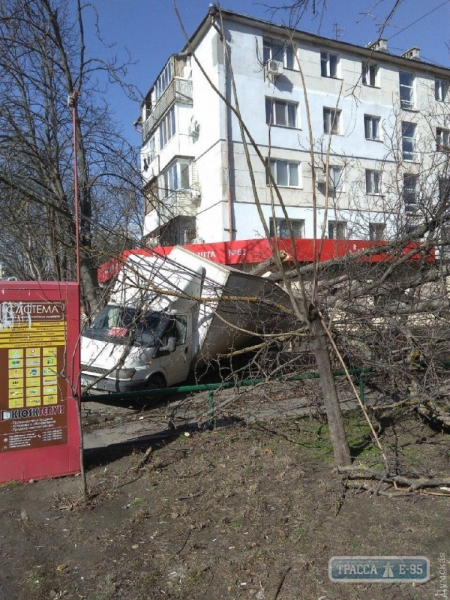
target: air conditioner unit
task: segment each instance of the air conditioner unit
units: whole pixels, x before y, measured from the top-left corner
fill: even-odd
[[[199,200],[201,197],[201,193],[200,191],[195,189],[191,189],[190,191],[190,195],[192,200]]]
[[[194,137],[199,135],[200,129],[200,124],[195,120],[191,120],[188,131],[189,136]]]
[[[325,172],[321,170],[317,170],[316,173],[316,183],[319,185],[323,185],[326,183],[326,179]]]
[[[272,77],[276,77],[282,74],[284,69],[283,64],[281,61],[273,60],[269,60],[266,64],[266,73],[267,75]]]
[[[160,236],[155,236],[151,237],[147,237],[145,241],[145,243],[146,247],[153,248],[151,247],[159,246],[160,240]]]

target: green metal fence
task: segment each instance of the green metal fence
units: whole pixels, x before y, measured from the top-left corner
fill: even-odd
[[[165,388],[161,388],[131,392],[101,394],[85,395],[81,395],[81,401],[96,401],[120,399],[128,399],[166,395],[187,393],[209,391],[208,400],[209,426],[213,428],[215,419],[214,408],[214,391],[234,388],[255,386],[264,383],[268,383],[272,381],[284,382],[297,381],[308,379],[317,379],[321,377],[318,372],[309,372],[304,374],[281,378],[268,379],[264,378],[247,379],[239,381],[227,381],[216,383],[211,383],[191,385],[187,385]],[[348,373],[352,375],[359,375],[359,394],[361,402],[364,404],[365,400],[365,375],[373,372],[373,368],[368,367],[357,369],[348,369]],[[346,376],[345,370],[338,370],[333,373],[335,377]]]

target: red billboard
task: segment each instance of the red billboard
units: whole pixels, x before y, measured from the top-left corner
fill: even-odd
[[[47,478],[78,473],[80,469],[79,409],[76,390],[79,374],[79,294],[77,284],[54,282],[2,282],[0,284],[1,295],[0,300],[0,483],[12,480],[25,480]]]
[[[292,261],[295,254],[298,261],[304,263],[309,263],[313,261],[315,255],[319,262],[350,255],[354,253],[380,247],[380,254],[372,254],[360,259],[369,262],[380,262],[392,260],[389,253],[384,254],[381,247],[387,242],[366,240],[333,240],[329,239],[319,240],[296,238],[293,245],[291,239],[284,239],[272,240],[277,249],[285,253],[285,261]],[[182,247],[214,262],[227,265],[258,264],[272,257],[272,251],[268,240],[264,238],[230,241],[198,244],[189,244]],[[100,283],[104,283],[112,279],[120,270],[123,264],[131,254],[136,255],[151,256],[157,254],[167,256],[174,246],[163,246],[150,249],[143,248],[124,251],[120,257],[111,259],[103,264],[98,269],[98,279]],[[402,254],[406,254],[419,244],[412,242],[402,249]],[[428,251],[430,261],[434,256],[434,250]],[[421,252],[412,260],[418,260],[422,258]]]

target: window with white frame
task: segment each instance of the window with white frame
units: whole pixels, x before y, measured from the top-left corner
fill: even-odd
[[[380,141],[380,118],[368,115],[364,115],[365,138],[368,140]]]
[[[179,159],[174,161],[163,174],[164,187],[163,188],[163,197],[166,198],[176,191],[181,190],[186,190],[190,188],[190,162],[187,160]]]
[[[263,42],[263,61],[265,66],[269,60],[273,60],[280,61],[286,69],[296,69],[294,51],[292,43],[289,41],[284,42],[280,40],[276,40],[268,38],[265,38]]]
[[[270,159],[270,168],[276,184],[283,187],[300,187],[300,178],[299,174],[300,166],[298,162],[276,159]],[[269,184],[269,179],[267,175],[267,184]]]
[[[444,102],[446,99],[447,94],[448,90],[448,83],[446,80],[440,79],[435,79],[435,100]]]
[[[334,78],[338,77],[339,58],[338,55],[327,52],[321,52],[321,75],[324,77],[329,77]]]
[[[172,65],[170,60],[165,66],[155,83],[155,91],[156,101],[160,98],[169,85],[172,79],[173,74],[172,73]]]
[[[416,125],[412,123],[402,122],[402,154],[403,160],[408,161],[414,161],[416,158]]]
[[[289,228],[287,219],[275,218],[277,219],[270,218],[269,225],[270,235],[271,237],[286,238],[290,238]],[[290,219],[289,223],[291,227],[294,238],[304,238],[305,220],[298,220]]]
[[[147,153],[143,158],[143,171],[147,171],[151,162],[155,159],[156,155],[156,151],[155,136],[153,135],[150,139],[149,141]]]
[[[157,205],[159,197],[158,188],[158,182],[156,178],[144,188],[144,210],[146,215],[153,211]]]
[[[182,244],[180,245],[188,244],[192,243],[195,238],[197,234],[196,223],[196,217],[179,217],[175,219],[173,224],[176,228],[176,244]]]
[[[273,98],[266,97],[266,123],[273,126],[279,126],[295,128],[299,126],[297,125],[298,119],[297,115],[298,109],[298,104],[296,103],[286,101]]]
[[[403,176],[403,199],[405,206],[405,212],[414,212],[417,210],[418,198],[418,176],[413,174],[409,174],[405,173]]]
[[[450,148],[450,130],[441,128],[437,128],[436,133],[436,137],[437,149],[440,150],[449,150]]]
[[[328,221],[328,239],[345,239],[347,236],[347,222],[343,221]]]
[[[143,109],[143,121],[144,121],[151,115],[152,111],[152,102],[151,97],[147,97],[144,102]]]
[[[364,62],[362,65],[362,81],[363,85],[374,87],[378,87],[378,65],[368,62]]]
[[[341,110],[329,108],[324,107],[323,111],[324,131],[325,134],[339,134],[341,127]]]
[[[333,192],[342,191],[343,187],[343,171],[342,167],[338,166],[329,166],[328,172],[329,176],[329,189]]]
[[[400,92],[400,102],[401,108],[406,109],[410,109],[414,108],[414,74],[407,72],[402,72],[402,70],[399,74]]]
[[[369,223],[369,239],[374,241],[377,240],[377,241],[385,239],[386,227],[387,226],[383,223]]]
[[[176,132],[175,107],[172,107],[166,114],[162,120],[159,127],[160,139],[160,149],[162,149],[172,137]]]
[[[382,190],[382,175],[381,171],[377,170],[366,170],[366,194],[381,194]]]

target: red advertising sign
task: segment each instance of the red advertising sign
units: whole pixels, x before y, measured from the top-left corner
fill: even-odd
[[[385,242],[365,240],[333,240],[327,239],[319,240],[296,238],[293,245],[290,239],[279,239],[273,241],[279,251],[283,251],[287,262],[292,261],[295,255],[299,262],[308,263],[314,261],[314,255],[319,262],[350,255],[354,253],[379,247],[381,254],[372,254],[360,260],[371,262],[382,262],[390,260],[389,255],[382,252],[382,247]],[[272,251],[268,240],[264,238],[259,239],[184,245],[183,247],[192,252],[217,263],[228,265],[257,264],[272,257]],[[98,278],[100,283],[104,283],[112,279],[120,270],[123,264],[130,255],[152,256],[157,255],[167,256],[173,248],[171,245],[149,249],[125,250],[119,258],[113,258],[106,262],[98,268]],[[416,247],[417,243],[412,242],[402,249],[402,255],[406,254]],[[427,252],[427,260],[434,260],[434,249]],[[421,251],[410,260],[420,260],[424,257]]]
[[[77,473],[80,469],[78,411],[77,401],[74,395],[76,391],[79,371],[79,305],[78,286],[73,283],[33,282],[0,282],[0,484],[10,480],[24,480],[46,478]]]

